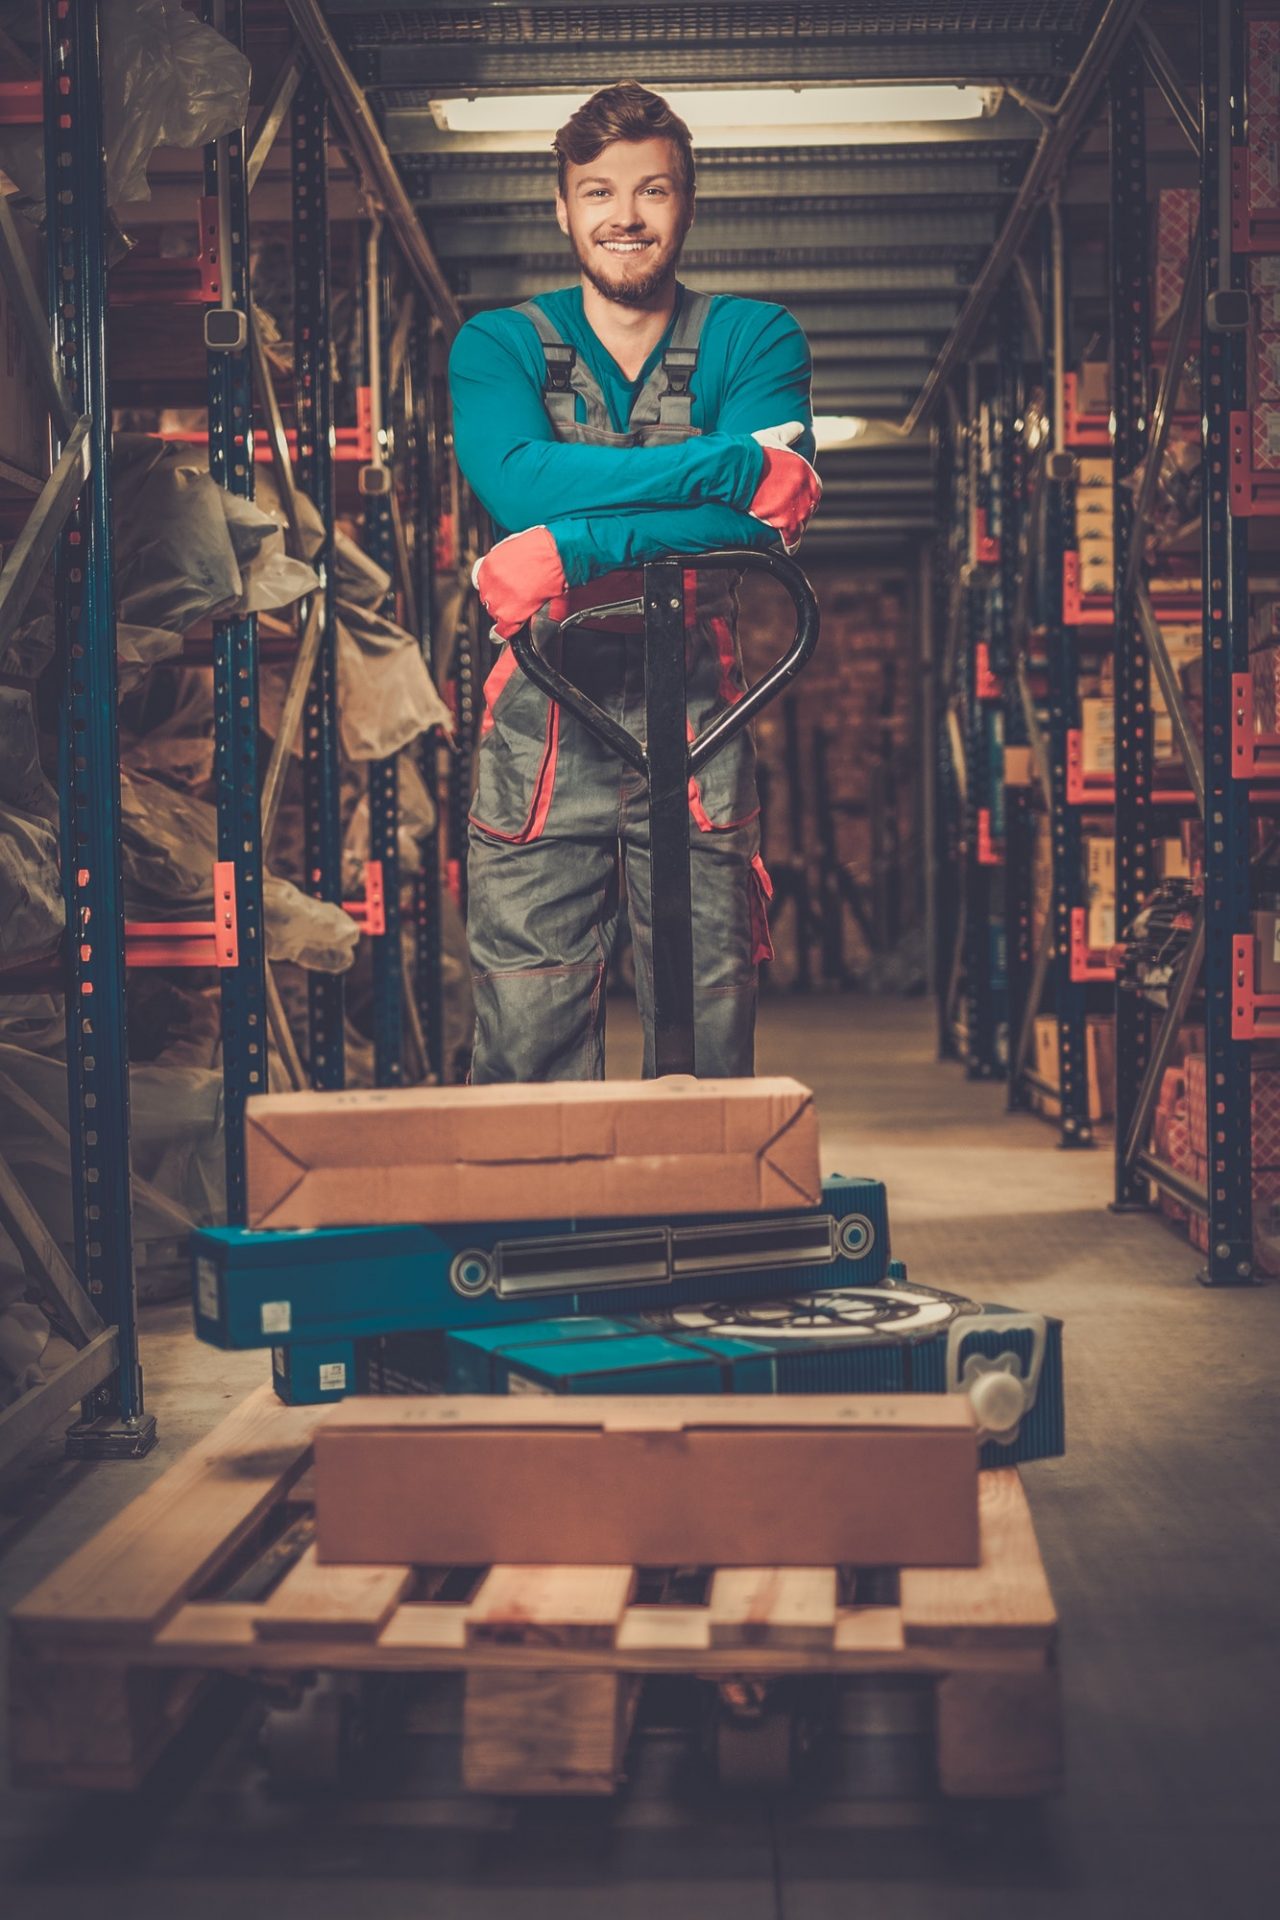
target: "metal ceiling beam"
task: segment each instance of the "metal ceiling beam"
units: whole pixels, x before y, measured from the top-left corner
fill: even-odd
[[[782,292],[803,324],[796,295],[844,295],[852,299],[882,298],[894,301],[921,293],[933,293],[954,299],[963,293],[963,280],[954,265],[919,263],[814,266],[786,263],[785,274],[775,256],[770,263],[703,265],[695,259],[687,264],[687,278],[702,291],[774,299]],[[553,259],[545,265],[497,263],[457,263],[450,277],[460,301],[476,304],[511,304],[565,285],[563,263]]]
[[[1005,35],[945,34],[821,37],[731,41],[711,34],[684,41],[664,35],[660,21],[652,35],[607,37],[582,34],[581,9],[569,10],[577,16],[578,36],[497,46],[480,41],[361,46],[356,35],[352,58],[359,78],[370,89],[430,89],[433,97],[479,92],[592,89],[638,71],[656,89],[692,86],[744,87],[782,84],[845,85],[872,82],[937,81],[989,86],[1059,73],[1063,37],[1054,33]],[[849,8],[847,24],[856,29],[857,13]]]
[[[861,351],[863,339],[879,339],[923,328],[939,334],[938,348],[955,316],[963,289],[955,286],[949,293],[932,290],[904,296],[895,303],[888,299],[871,304],[861,299],[840,303],[787,286],[784,301],[803,327],[811,347],[821,347],[825,340],[842,350],[847,342],[853,350]]]
[[[754,252],[776,235],[776,253],[781,261],[798,249],[827,251],[833,254],[871,248],[888,255],[900,250],[927,249],[936,260],[971,254],[993,243],[997,226],[995,214],[965,210],[950,212],[793,212],[776,224],[761,221],[759,215],[738,217],[710,209],[696,219],[685,253],[690,258],[712,251]],[[542,217],[468,214],[454,217],[427,217],[428,230],[439,258],[519,259],[562,251],[566,262],[571,258],[548,206]]]
[[[404,262],[449,337],[456,331],[462,319],[458,303],[421,226],[368,104],[344,58],[316,0],[286,0],[295,31],[319,77],[371,204],[381,210]]]
[[[942,328],[930,333],[907,334],[887,331],[859,338],[846,336],[842,331],[836,338],[827,336],[809,339],[811,356],[815,367],[846,361],[869,362],[902,362],[923,360],[931,364],[946,334]]]
[[[853,355],[846,355],[838,361],[823,360],[814,362],[814,385],[821,383],[825,388],[904,389],[911,393],[915,392],[930,363],[926,356],[890,361],[872,359],[862,360]]]
[[[697,156],[698,201],[748,199],[752,202],[816,195],[853,201],[915,198],[932,205],[954,199],[971,205],[1013,194],[1021,180],[1033,142],[1009,142],[998,144],[947,144],[944,169],[938,146],[929,143],[916,147],[829,147],[712,149]],[[413,136],[415,115],[399,113],[388,115],[387,144],[397,158],[410,198],[434,206],[544,204],[554,193],[556,165],[548,153],[422,151]]]
[[[969,355],[992,302],[1029,233],[1034,218],[1065,169],[1112,62],[1133,27],[1143,0],[1108,0],[1097,27],[1040,140],[1019,193],[997,241],[970,290],[964,307],[938,360],[903,421],[906,431],[931,418],[957,366]]]

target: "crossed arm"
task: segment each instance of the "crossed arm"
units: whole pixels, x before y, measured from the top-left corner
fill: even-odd
[[[667,552],[695,552],[719,546],[776,547],[779,534],[746,511],[761,482],[766,455],[752,434],[798,418],[806,430],[796,450],[810,457],[807,349],[795,323],[775,309],[766,319],[762,337],[722,407],[716,429],[672,446],[614,448],[558,442],[543,403],[541,389],[501,328],[473,322],[456,340],[450,363],[456,447],[461,467],[495,522],[514,533],[545,526],[553,539],[570,587]]]

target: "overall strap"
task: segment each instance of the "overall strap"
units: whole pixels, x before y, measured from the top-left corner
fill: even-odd
[[[516,310],[532,322],[542,344],[545,362],[543,400],[554,427],[572,429],[576,423],[576,406],[573,379],[577,357],[576,349],[562,340],[546,313],[537,302],[530,300],[519,305]]]
[[[692,396],[690,390],[691,381],[697,365],[700,333],[711,304],[711,295],[684,288],[681,308],[672,336],[661,363],[664,385],[658,397],[658,425],[691,429]]]

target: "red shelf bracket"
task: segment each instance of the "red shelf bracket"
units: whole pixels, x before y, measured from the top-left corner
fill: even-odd
[[[1253,935],[1235,935],[1232,942],[1232,1037],[1237,1040],[1280,1039],[1280,995],[1260,995],[1256,989],[1256,941]]]
[[[239,963],[234,862],[215,862],[213,869],[214,919],[207,921],[185,921],[125,922],[126,965],[131,967],[170,968],[235,968]]]
[[[1251,411],[1233,411],[1229,417],[1230,471],[1230,508],[1235,517],[1271,517],[1280,515],[1280,468],[1254,468],[1254,417]]]
[[[345,910],[357,923],[365,935],[380,936],[386,933],[386,921],[383,864],[380,860],[366,860],[364,872],[365,892],[362,900],[344,903]]]
[[[988,515],[985,507],[976,506],[974,510],[971,541],[973,562],[982,565],[998,565],[1000,558],[1000,542],[988,532]]]
[[[0,82],[0,126],[39,126],[43,120],[43,86],[39,79]]]
[[[1280,733],[1255,731],[1254,693],[1251,673],[1232,675],[1231,745],[1233,778],[1252,781],[1280,781]]]
[[[1003,860],[1003,846],[1001,842],[993,838],[991,832],[991,813],[989,809],[979,809],[977,816],[977,861],[980,866],[999,866]]]
[[[978,700],[1000,701],[1003,697],[1001,682],[992,672],[990,666],[990,650],[987,642],[978,642],[975,648],[975,692]]]

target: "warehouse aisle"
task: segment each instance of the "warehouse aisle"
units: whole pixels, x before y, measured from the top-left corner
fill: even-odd
[[[1025,1476],[1063,1623],[1069,1791],[1050,1807],[924,1814],[911,1807],[832,1799],[816,1806],[711,1797],[686,1782],[676,1744],[649,1743],[631,1790],[616,1804],[490,1804],[412,1791],[343,1804],[268,1797],[242,1733],[231,1728],[201,1774],[184,1755],[136,1805],[9,1793],[0,1831],[0,1881],[16,1881],[15,1920],[190,1917],[430,1916],[432,1920],[648,1920],[657,1905],[675,1920],[1003,1920],[1205,1920],[1253,1914],[1276,1872],[1275,1596],[1280,1586],[1273,1486],[1280,1422],[1273,1382],[1280,1360],[1280,1287],[1210,1295],[1195,1284],[1193,1253],[1155,1219],[1109,1215],[1110,1153],[1063,1155],[1042,1122],[1003,1114],[1003,1088],[967,1084],[959,1068],[935,1064],[931,1004],[845,999],[769,1003],[759,1066],[804,1077],[818,1092],[828,1169],[879,1174],[888,1183],[895,1245],[914,1278],[981,1298],[1061,1313],[1067,1321],[1069,1457]],[[143,1360],[165,1442],[139,1467],[67,1467],[52,1448],[0,1482],[0,1603],[9,1604],[261,1376],[262,1359],[193,1348],[181,1305],[146,1315]],[[612,1008],[616,1066],[634,1039],[625,1010]]]

